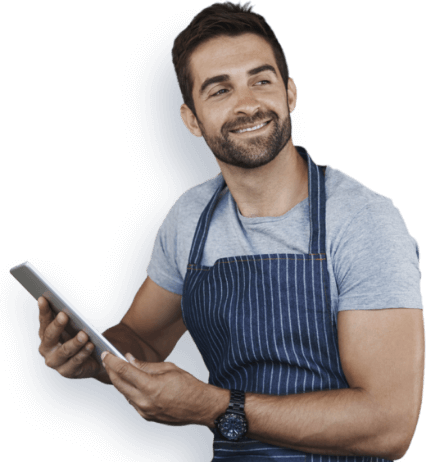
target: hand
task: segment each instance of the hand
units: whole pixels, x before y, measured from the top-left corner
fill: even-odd
[[[103,363],[113,385],[125,396],[128,401],[144,419],[173,426],[178,426],[192,424],[204,424],[206,409],[210,408],[209,397],[209,385],[202,382],[187,372],[181,369],[171,362],[144,362],[136,359],[129,353],[125,354],[129,363],[108,352],[106,355],[102,354]]]
[[[39,319],[40,323],[39,334],[41,341],[39,348],[39,352],[45,359],[45,364],[60,373],[63,377],[72,378],[87,378],[97,376],[102,368],[96,360],[90,356],[95,346],[90,342],[86,343],[88,337],[86,333],[81,330],[74,338],[65,330],[68,320],[68,316],[63,312],[58,313],[55,318],[47,300],[42,296],[38,298],[39,308]],[[78,339],[82,336],[82,342]]]

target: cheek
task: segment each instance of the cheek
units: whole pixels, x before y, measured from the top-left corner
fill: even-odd
[[[205,132],[211,135],[215,135],[220,134],[222,127],[229,119],[227,115],[226,115],[224,111],[216,110],[212,110],[204,115],[203,124],[204,124]]]
[[[276,112],[279,117],[279,118],[283,120],[287,118],[289,114],[288,105],[287,101],[282,101],[284,100],[279,99],[276,104],[274,104],[273,108],[274,112]]]

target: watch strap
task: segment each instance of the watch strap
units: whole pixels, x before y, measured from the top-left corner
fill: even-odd
[[[244,409],[245,403],[245,393],[244,391],[232,389],[231,392],[230,402],[226,412],[232,412],[240,414],[245,415]]]
[[[228,414],[236,414],[241,416],[243,420],[247,426],[247,422],[245,414],[245,392],[240,390],[230,389],[230,394],[231,392],[229,405],[225,412],[216,418],[214,422],[215,428],[219,430],[219,425],[221,420]]]

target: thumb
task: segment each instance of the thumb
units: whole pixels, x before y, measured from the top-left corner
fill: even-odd
[[[124,355],[129,362],[134,366],[143,371],[146,371],[150,366],[152,364],[145,361],[141,361],[133,356],[132,353],[127,353]],[[149,370],[146,372],[150,372]]]
[[[129,352],[125,354],[125,356],[132,365],[141,369],[147,363],[143,361],[141,361],[137,359]]]
[[[173,364],[168,362],[147,362],[136,359],[131,353],[126,353],[126,357],[133,366],[147,373],[154,374],[161,373],[171,369]]]

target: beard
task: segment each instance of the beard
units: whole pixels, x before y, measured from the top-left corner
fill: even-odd
[[[290,112],[288,108],[288,116],[284,119],[280,119],[278,115],[272,111],[263,112],[259,110],[252,118],[244,117],[240,117],[232,122],[226,122],[221,129],[221,135],[213,136],[209,136],[201,123],[197,118],[198,125],[207,144],[216,158],[225,163],[233,166],[250,169],[259,167],[265,165],[273,160],[287,144],[291,137],[291,125]],[[235,140],[236,135],[229,132],[245,125],[255,126],[270,119],[272,128],[268,134]]]

